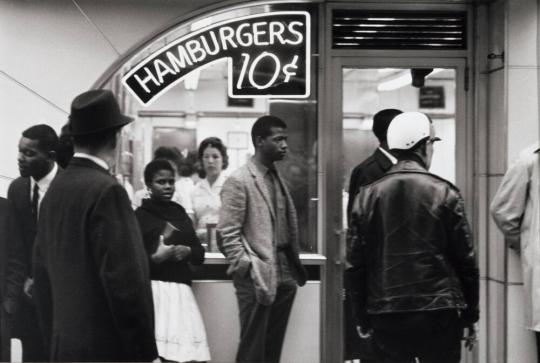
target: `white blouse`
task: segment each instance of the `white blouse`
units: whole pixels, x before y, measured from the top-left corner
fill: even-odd
[[[204,234],[206,231],[206,226],[208,223],[217,225],[219,217],[219,210],[221,206],[220,193],[227,176],[222,171],[211,187],[207,179],[203,179],[196,185],[191,194],[191,204],[194,214],[194,222],[197,232]]]

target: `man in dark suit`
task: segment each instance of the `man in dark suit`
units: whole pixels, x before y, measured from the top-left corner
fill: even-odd
[[[55,131],[48,125],[41,124],[30,127],[24,131],[19,142],[18,165],[21,176],[12,182],[8,191],[8,197],[14,208],[16,221],[20,230],[22,246],[26,268],[24,287],[24,294],[20,294],[16,306],[14,321],[13,335],[21,340],[23,352],[23,361],[43,361],[47,359],[42,339],[42,334],[39,327],[35,304],[32,297],[32,252],[37,225],[38,212],[39,206],[52,181],[56,176],[58,168],[55,162],[56,152],[58,144],[58,137]]]
[[[2,308],[0,311],[0,361],[10,361],[10,343],[13,315],[17,299],[22,292],[22,286],[26,275],[23,251],[23,246],[20,240],[19,230],[16,226],[14,213],[11,204],[5,198],[0,198],[0,299]]]
[[[39,225],[34,252],[34,294],[38,303],[38,311],[51,361],[151,361],[158,358],[154,335],[153,307],[147,258],[138,224],[131,207],[127,193],[109,172],[115,161],[116,148],[122,127],[133,119],[121,114],[115,95],[105,90],[91,90],[78,96],[72,101],[70,119],[70,132],[73,137],[75,153],[68,166],[54,181],[41,206]]]
[[[349,197],[347,207],[347,220],[350,221],[351,211],[354,199],[360,187],[366,185],[370,184],[383,176],[397,161],[388,151],[388,146],[386,136],[388,127],[393,118],[403,112],[396,109],[385,109],[376,113],[373,118],[373,123],[372,130],[379,141],[379,146],[371,156],[366,159],[354,168],[351,174],[349,186]],[[346,271],[344,281],[346,296],[344,303],[345,345],[345,359],[350,360],[359,358],[363,358],[363,361],[368,361],[366,353],[361,351],[362,344],[359,340],[356,328],[357,324],[354,318],[353,305],[351,302],[352,297],[348,292],[351,288],[351,271]]]
[[[385,109],[376,113],[373,118],[373,122],[372,131],[379,141],[379,146],[372,155],[355,167],[351,173],[349,188],[349,196],[347,208],[347,218],[350,217],[353,201],[361,186],[368,185],[382,177],[391,166],[398,162],[388,151],[388,146],[386,138],[387,129],[390,123],[395,116],[403,112],[396,109]]]

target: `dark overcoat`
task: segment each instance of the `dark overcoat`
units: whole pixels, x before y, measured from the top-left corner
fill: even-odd
[[[11,203],[14,210],[16,223],[19,227],[22,239],[22,249],[27,262],[26,271],[26,276],[32,276],[32,253],[35,235],[36,233],[36,222],[32,214],[32,211],[30,195],[30,186],[31,184],[30,177],[19,177],[10,184],[8,191],[8,199]]]
[[[379,179],[392,167],[392,163],[387,156],[383,154],[379,148],[377,148],[374,153],[354,168],[351,174],[349,185],[349,196],[347,208],[347,216],[349,219],[354,199],[360,187],[366,185],[370,184]]]
[[[14,221],[19,231],[20,237],[19,242],[25,268],[24,269],[25,278],[32,277],[32,255],[37,226],[36,221],[32,213],[32,209],[30,196],[31,182],[30,177],[19,177],[12,182],[8,190],[8,199],[12,204],[15,216]],[[47,356],[42,338],[42,332],[40,331],[35,302],[25,294],[20,293],[16,303],[13,322],[13,336],[21,339],[23,346],[23,360],[44,360]]]
[[[12,317],[18,296],[22,293],[22,286],[25,276],[25,267],[22,246],[20,239],[19,229],[16,228],[14,212],[10,203],[5,198],[0,198],[0,300],[2,304],[2,308],[0,312],[0,361],[9,361],[9,348],[11,333],[11,327]]]
[[[158,357],[154,336],[153,308],[147,259],[138,225],[125,190],[107,171],[88,159],[73,158],[66,170],[54,180],[42,202],[34,252],[34,293],[38,306],[38,311],[50,352],[51,361],[150,361]]]

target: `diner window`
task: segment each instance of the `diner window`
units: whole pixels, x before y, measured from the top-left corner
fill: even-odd
[[[253,124],[258,117],[269,114],[282,118],[287,123],[289,152],[286,159],[276,164],[288,186],[297,211],[301,253],[320,253],[317,240],[317,202],[318,198],[317,177],[317,136],[318,125],[317,102],[317,66],[318,43],[316,30],[317,5],[288,3],[284,4],[261,5],[240,7],[210,14],[179,25],[156,38],[135,54],[111,77],[104,87],[112,90],[117,96],[125,113],[135,118],[134,122],[123,130],[115,173],[128,190],[133,190],[132,195],[144,189],[143,171],[146,164],[151,161],[157,147],[169,147],[179,152],[181,162],[190,164],[191,168],[187,176],[196,184],[200,182],[203,166],[197,155],[200,142],[209,137],[219,137],[227,148],[228,166],[223,172],[226,177],[245,163],[254,153],[250,132]],[[311,70],[306,75],[309,97],[272,97],[242,98],[230,97],[230,82],[229,59],[225,58],[214,61],[201,68],[194,70],[180,82],[169,88],[148,105],[143,106],[122,82],[122,78],[141,62],[156,52],[182,37],[214,24],[257,14],[266,14],[280,11],[303,11],[309,13],[311,35],[307,59],[311,64]],[[217,252],[208,235],[207,245],[210,252]],[[265,45],[265,51],[272,52],[272,45]]]

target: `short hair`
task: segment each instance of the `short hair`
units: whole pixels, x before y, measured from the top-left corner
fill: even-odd
[[[287,128],[286,123],[281,119],[275,116],[270,115],[266,115],[257,119],[253,125],[251,131],[252,144],[256,147],[256,138],[259,137],[265,138],[272,134],[271,127],[280,128]]]
[[[175,164],[178,164],[181,154],[179,150],[175,147],[159,146],[154,152],[154,159],[166,159],[175,162]]]
[[[170,160],[166,159],[154,159],[145,166],[144,173],[144,180],[146,185],[150,185],[154,176],[161,170],[167,170],[172,172],[174,177],[175,171]]]
[[[391,122],[395,117],[404,112],[397,109],[385,109],[376,113],[373,118],[373,123],[372,130],[375,135],[380,142],[386,141],[387,137],[387,130]]]
[[[29,139],[38,141],[38,148],[43,152],[47,153],[51,151],[57,151],[59,142],[58,136],[52,127],[48,125],[44,124],[39,124],[30,127],[22,132],[22,136]]]
[[[202,140],[199,146],[198,153],[198,157],[202,164],[203,155],[204,151],[209,147],[216,148],[220,153],[223,160],[223,169],[227,168],[229,163],[227,149],[220,138],[216,137],[209,137],[203,140]]]
[[[86,147],[90,149],[97,149],[103,147],[109,143],[115,138],[117,133],[121,130],[124,125],[110,128],[104,130],[89,134],[79,135],[73,135],[73,143],[75,146]]]

